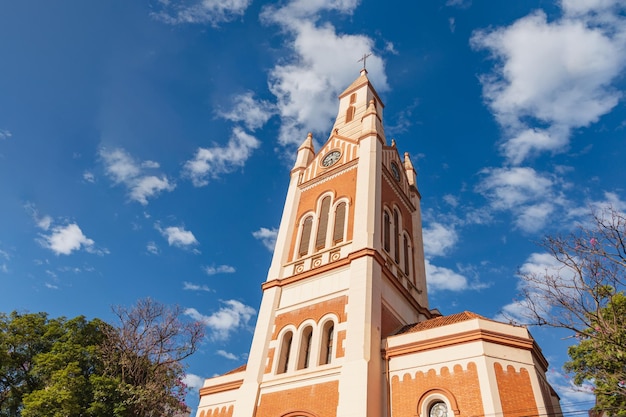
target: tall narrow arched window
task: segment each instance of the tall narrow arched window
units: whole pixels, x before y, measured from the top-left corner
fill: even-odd
[[[335,221],[333,235],[333,242],[338,243],[344,240],[344,230],[346,215],[346,203],[340,203],[335,210]]]
[[[399,236],[399,215],[398,211],[394,208],[393,215],[393,220],[394,248],[394,259],[396,263],[399,263],[400,259]]]
[[[390,250],[390,217],[388,212],[384,210],[383,219],[383,247],[385,251],[389,252]]]
[[[352,121],[354,117],[355,109],[353,105],[350,105],[347,110],[346,113],[346,123]]]
[[[284,333],[280,349],[280,353],[278,366],[277,371],[279,374],[287,372],[289,365],[290,353],[292,342],[293,337],[293,333],[291,331]]]
[[[301,237],[298,254],[300,257],[306,255],[307,255],[309,248],[309,244],[311,235],[313,220],[313,216],[308,216],[303,222],[302,226]]]
[[[355,112],[355,108],[354,104],[356,103],[356,93],[353,93],[350,97],[350,103],[346,111],[346,123],[352,121],[354,117]]]
[[[330,205],[331,200],[330,196],[325,196],[322,201],[320,210],[319,223],[316,238],[315,248],[318,250],[324,248],[326,242],[326,238],[327,234]]]
[[[409,241],[407,236],[406,233],[403,237],[403,247],[404,267],[404,271],[407,276],[409,275],[409,265],[410,267],[409,258]]]
[[[320,365],[330,364],[332,359],[333,348],[334,340],[334,323],[331,321],[327,321],[324,325],[322,333],[322,343],[320,351]]]
[[[310,355],[311,351],[313,330],[311,326],[307,326],[302,333],[299,350],[298,366],[297,369],[304,369],[309,367],[310,361]]]

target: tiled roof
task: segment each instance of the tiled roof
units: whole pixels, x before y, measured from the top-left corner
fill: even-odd
[[[421,322],[405,325],[396,332],[395,335],[416,332],[436,328],[461,322],[477,318],[488,320],[484,317],[472,312],[466,311],[446,316],[442,316],[434,318]]]
[[[228,375],[237,373],[242,372],[246,370],[246,364],[244,364],[239,367],[225,373],[222,375]]]

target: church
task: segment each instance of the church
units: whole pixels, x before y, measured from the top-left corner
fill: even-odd
[[[340,94],[338,114],[328,140],[316,152],[311,133],[298,149],[289,184],[270,268],[262,288],[263,296],[246,366],[204,381],[196,417],[504,417],[561,416],[559,398],[546,379],[548,363],[527,328],[494,321],[468,311],[445,316],[428,304],[419,192],[415,170],[408,153],[401,155],[394,140],[387,142],[383,126],[383,104],[363,68],[357,79]]]

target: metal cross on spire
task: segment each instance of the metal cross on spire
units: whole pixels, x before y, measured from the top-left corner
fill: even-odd
[[[368,54],[364,54],[361,59],[360,58],[357,62],[363,61],[363,69],[366,69],[366,59],[373,54],[370,53]]]

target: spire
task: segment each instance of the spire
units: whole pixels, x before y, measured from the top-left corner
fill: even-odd
[[[405,152],[404,157],[404,166],[408,181],[410,186],[412,186],[417,187],[416,180],[416,172],[412,163],[408,152]]]
[[[300,170],[305,169],[314,157],[315,155],[312,133],[310,131],[305,139],[298,149],[297,154],[296,162],[295,162],[293,170]]]

